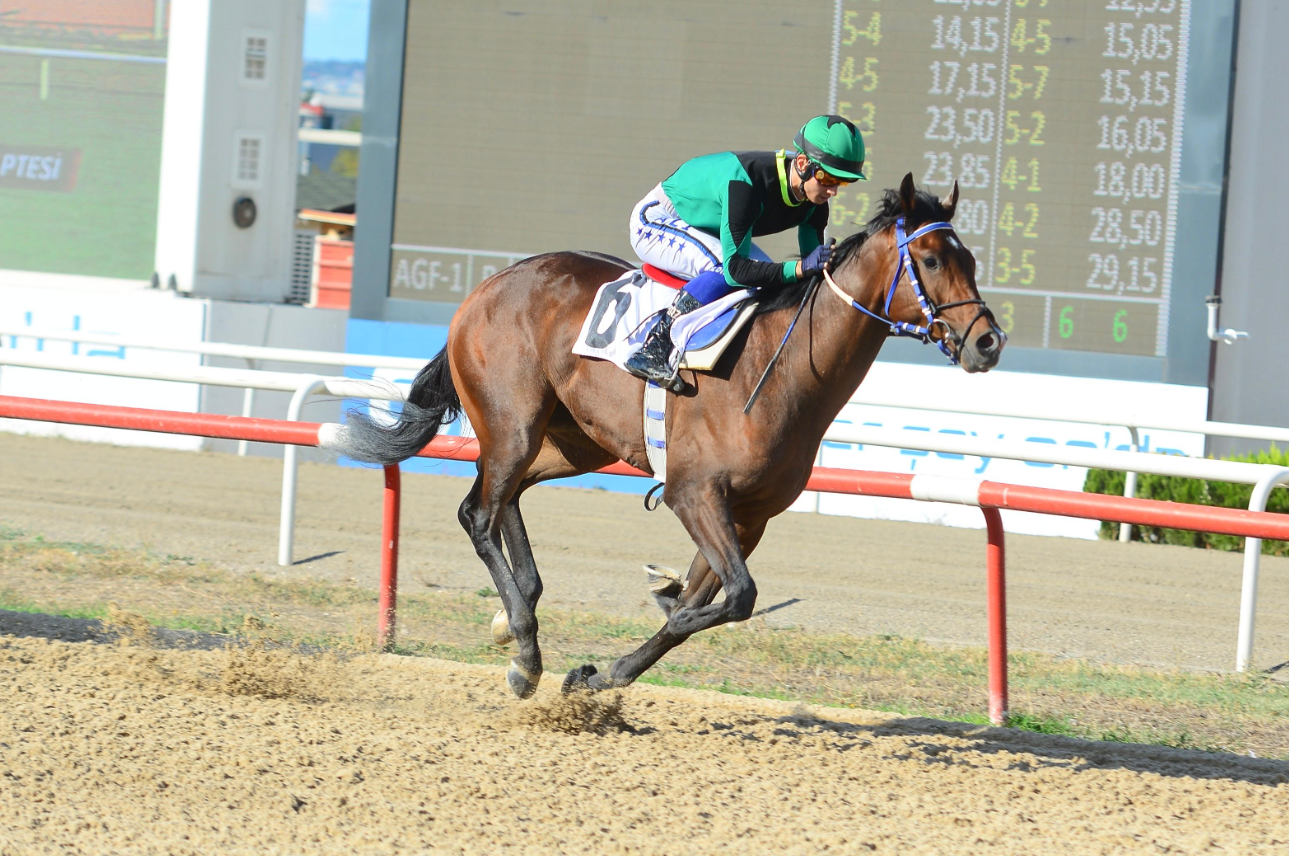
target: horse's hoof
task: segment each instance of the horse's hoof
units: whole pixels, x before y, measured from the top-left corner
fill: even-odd
[[[520,699],[528,699],[535,693],[541,676],[540,672],[535,674],[530,673],[512,660],[507,671],[507,682],[512,692]]]
[[[679,573],[671,568],[650,564],[646,564],[644,568],[649,576],[650,592],[658,606],[668,618],[677,609],[679,601],[685,590],[685,584]]]
[[[595,666],[586,664],[573,669],[566,675],[561,690],[563,694],[567,695],[574,692],[589,692],[595,689],[591,683],[591,679],[598,674]]]
[[[653,564],[645,564],[644,569],[649,576],[650,589],[652,593],[667,596],[678,596],[683,592],[684,584],[681,575],[674,569]]]
[[[513,642],[515,637],[510,628],[507,615],[504,608],[497,612],[491,624],[491,632],[495,643],[499,646],[506,646]]]

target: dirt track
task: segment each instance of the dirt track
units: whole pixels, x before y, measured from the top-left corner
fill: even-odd
[[[1289,845],[1289,763],[1078,741],[877,714],[809,710],[784,703],[646,686],[590,701],[564,701],[549,680],[535,700],[521,706],[505,694],[500,669],[385,656],[313,663],[217,651],[166,651],[9,638],[0,641],[0,676],[7,700],[0,718],[0,853],[385,853],[389,852],[746,853],[1283,853]],[[283,697],[230,695],[251,688]]]
[[[645,686],[589,703],[561,701],[550,675],[533,703],[519,704],[506,693],[499,669],[409,658],[365,656],[344,662],[264,652],[165,650],[9,636],[0,647],[0,856],[31,853],[385,853],[400,847],[414,852],[757,853],[1282,853],[1289,850],[1289,763],[1069,739]],[[0,435],[0,523],[58,538],[151,547],[232,568],[272,570],[280,470],[272,461],[74,444]],[[1240,557],[1136,545],[1012,537],[1009,570],[1012,645],[1096,658],[1218,669],[1228,667],[1233,651]],[[892,633],[973,644],[983,642],[982,533],[791,514],[776,522],[752,563],[769,621],[854,633]],[[645,610],[642,559],[683,565],[691,551],[673,517],[639,512],[637,498],[550,488],[530,495],[527,520],[547,582],[547,603],[631,614]],[[376,563],[378,474],[316,465],[302,472],[298,555],[313,558],[286,573],[372,580]],[[403,562],[404,584],[478,588],[487,582],[452,514],[465,486],[460,480],[408,477]],[[1258,663],[1289,660],[1288,562],[1267,561],[1258,626]]]

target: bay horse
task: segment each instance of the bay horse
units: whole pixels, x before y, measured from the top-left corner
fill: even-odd
[[[710,373],[685,372],[686,391],[671,397],[667,411],[667,478],[662,497],[699,547],[685,579],[665,579],[653,589],[667,621],[650,640],[612,664],[606,676],[587,664],[570,671],[562,688],[598,690],[626,686],[693,633],[752,616],[758,591],[745,563],[765,532],[767,521],[787,509],[806,486],[823,434],[864,378],[888,335],[904,331],[937,344],[970,373],[994,368],[1007,339],[976,290],[974,258],[949,225],[959,198],[956,182],[946,201],[916,188],[910,173],[897,191],[886,190],[878,212],[863,231],[841,241],[832,259],[829,288],[789,284],[770,300]],[[644,383],[609,362],[576,356],[571,351],[599,287],[632,268],[624,261],[593,252],[557,252],[528,258],[484,280],[461,304],[450,325],[446,347],[417,374],[397,421],[383,426],[364,414],[351,414],[338,449],[353,459],[386,465],[409,458],[463,411],[479,441],[478,474],[457,515],[490,574],[505,608],[492,625],[495,640],[518,645],[506,681],[520,699],[533,695],[543,670],[535,608],[543,588],[518,505],[521,494],[537,483],[594,471],[620,459],[650,473],[642,427]],[[800,308],[805,310],[750,414],[743,406]]]

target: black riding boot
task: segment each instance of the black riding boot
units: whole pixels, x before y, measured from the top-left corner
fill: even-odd
[[[632,374],[643,379],[657,381],[661,386],[677,391],[683,388],[683,382],[679,381],[678,373],[670,364],[669,358],[674,346],[670,335],[672,324],[676,318],[700,308],[702,304],[688,292],[682,290],[671,306],[648,333],[641,349],[625,361],[624,366]]]

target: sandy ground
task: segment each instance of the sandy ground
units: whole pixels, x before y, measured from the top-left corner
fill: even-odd
[[[375,585],[379,571],[380,471],[311,463],[300,467],[295,566],[280,570],[276,564],[282,464],[266,459],[105,446],[0,433],[0,523],[56,539],[149,548],[158,553],[190,556],[226,568]],[[1011,535],[1007,541],[1009,641],[1012,648],[1101,661],[1220,671],[1234,666],[1242,556],[1186,548]],[[776,518],[749,564],[760,591],[758,606],[769,624],[864,635],[895,634],[932,641],[983,646],[986,641],[983,531],[791,513]],[[695,548],[666,507],[646,514],[638,496],[545,486],[525,495],[524,512],[545,586],[543,604],[573,610],[583,606],[616,615],[660,617],[648,596],[642,562],[686,568]],[[410,474],[404,480],[400,586],[409,592],[431,586],[472,591],[492,583],[455,519],[468,479]],[[1253,665],[1270,669],[1289,660],[1289,559],[1264,556]]]
[[[273,651],[169,650],[9,636],[0,639],[0,839],[0,856],[35,853],[542,853],[953,854],[1284,853],[1289,846],[1289,763],[1143,747],[1095,743],[886,715],[814,710],[791,704],[640,685],[623,694],[565,700],[550,681],[524,706],[507,696],[498,668],[387,656],[308,660]]]
[[[641,685],[622,693],[564,700],[550,678],[528,704],[514,701],[496,668],[392,656],[304,657],[279,650],[175,648],[144,641],[96,643],[89,621],[7,615],[0,640],[0,856],[40,853],[130,854],[517,853],[976,854],[1289,853],[1289,762],[1087,741]],[[55,538],[148,547],[233,568],[273,573],[280,466],[266,460],[107,447],[0,435],[0,523]],[[1169,548],[1014,537],[1009,541],[1012,645],[1096,658],[1218,669],[1229,666],[1233,651],[1240,557]],[[983,643],[983,533],[790,514],[779,520],[752,561],[768,620],[824,630],[893,633],[974,644]],[[531,493],[527,514],[552,603],[629,614],[645,610],[642,559],[683,564],[691,550],[672,516],[640,512],[637,498],[554,488]],[[298,564],[287,575],[375,580],[380,474],[315,465],[302,470]],[[487,581],[452,513],[466,485],[461,479],[406,478],[403,583],[476,589]],[[1259,663],[1289,659],[1285,561],[1267,561],[1259,628]]]

